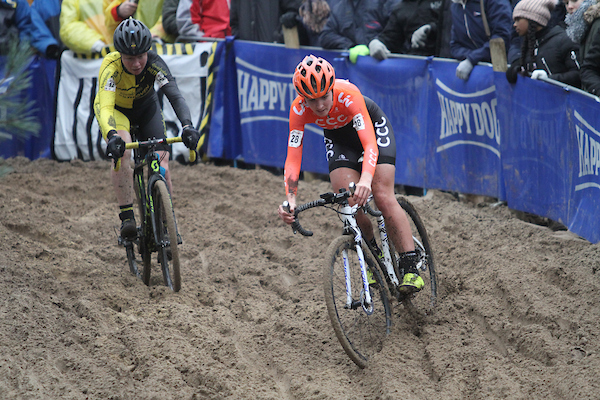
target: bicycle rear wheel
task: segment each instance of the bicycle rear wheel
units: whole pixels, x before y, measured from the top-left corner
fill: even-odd
[[[155,216],[156,227],[160,241],[157,247],[159,261],[161,265],[165,285],[177,293],[181,289],[180,268],[178,245],[178,240],[173,209],[170,194],[164,181],[158,180],[153,186],[153,193]]]
[[[422,290],[416,293],[407,296],[400,294],[398,300],[407,303],[407,305],[428,311],[434,308],[437,295],[437,282],[433,251],[432,252],[430,241],[425,227],[416,209],[406,198],[399,196],[397,200],[406,213],[409,221],[415,246],[415,250],[419,256],[418,271],[425,284]],[[401,282],[404,273],[396,263],[396,272]]]
[[[124,246],[126,250],[127,258],[129,267],[132,274],[138,276],[136,277],[140,277],[141,275],[140,271],[138,269],[138,261],[135,256],[134,242],[128,241],[123,243]]]
[[[330,245],[326,254],[323,277],[325,297],[329,316],[336,335],[343,348],[352,361],[361,368],[366,368],[369,358],[381,350],[385,338],[390,331],[392,313],[387,286],[376,263],[365,246],[362,246],[368,268],[372,271],[377,284],[370,285],[372,300],[372,310],[368,310],[364,303],[364,291],[360,266],[353,236],[342,236],[335,239]],[[344,269],[344,254],[346,258],[351,289],[352,307],[346,307],[347,300],[346,285]]]

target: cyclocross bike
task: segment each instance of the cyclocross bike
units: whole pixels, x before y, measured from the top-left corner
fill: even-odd
[[[132,240],[119,237],[119,244],[125,247],[131,273],[139,277],[146,285],[150,285],[151,259],[151,253],[158,252],[158,261],[161,266],[164,284],[177,293],[181,287],[179,250],[178,245],[182,243],[181,237],[178,232],[171,197],[167,183],[161,171],[159,155],[156,151],[156,147],[163,143],[171,144],[182,141],[181,137],[175,137],[163,139],[153,139],[146,141],[135,141],[137,127],[132,127],[132,143],[126,143],[126,149],[133,149],[134,159],[133,179],[139,214],[135,219],[142,223],[137,228],[137,237]],[[190,163],[195,160],[196,153],[190,150]],[[119,169],[121,160],[117,159],[115,163],[115,170]],[[144,166],[147,166],[147,185],[144,175]],[[148,149],[144,158],[140,149]],[[143,268],[138,264],[141,257]],[[140,259],[136,257],[136,246]]]
[[[368,202],[362,209],[356,205],[350,207],[348,199],[352,196],[355,186],[351,183],[349,191],[342,188],[339,193],[327,193],[320,195],[320,199],[298,206],[295,211],[296,219],[292,225],[294,233],[299,232],[305,236],[312,236],[312,232],[303,228],[300,224],[298,214],[313,207],[324,206],[337,212],[343,223],[343,235],[333,240],[326,252],[323,275],[324,292],[329,317],[337,337],[348,356],[361,368],[365,368],[370,357],[382,349],[385,337],[389,334],[392,321],[392,313],[391,300],[392,296],[411,309],[424,308],[427,312],[434,307],[437,294],[436,276],[432,250],[426,230],[414,206],[403,196],[398,197],[398,202],[406,213],[410,223],[416,251],[419,256],[417,267],[426,284],[419,293],[406,294],[398,290],[404,274],[397,261],[399,256],[387,235],[384,218],[380,212],[370,207]],[[378,243],[379,251],[366,242],[355,218],[356,212],[366,212],[376,219],[379,234]],[[288,204],[284,201],[284,207],[289,208]]]

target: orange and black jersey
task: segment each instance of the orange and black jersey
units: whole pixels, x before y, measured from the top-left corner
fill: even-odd
[[[286,193],[290,193],[288,183],[298,181],[301,167],[304,130],[306,124],[315,124],[324,129],[326,138],[329,134],[339,131],[343,133],[337,137],[342,142],[354,142],[356,136],[365,155],[366,162],[362,162],[362,172],[367,172],[373,177],[378,160],[379,150],[372,120],[364,97],[355,85],[346,80],[336,79],[333,90],[333,105],[326,118],[318,117],[310,108],[302,96],[298,96],[292,103],[289,115],[289,132],[287,156],[284,169]],[[353,135],[349,135],[344,127],[351,126]]]
[[[147,63],[143,72],[137,76],[128,72],[124,67],[119,52],[112,52],[105,57],[100,68],[98,87],[98,92],[95,99],[94,107],[97,118],[104,137],[111,130],[116,129],[114,110],[125,111],[145,108],[149,101],[158,101],[155,89],[155,83],[166,95],[182,125],[192,125],[190,111],[168,67],[162,58],[153,51],[149,51]]]

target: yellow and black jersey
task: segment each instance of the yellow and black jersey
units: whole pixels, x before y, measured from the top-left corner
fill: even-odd
[[[113,52],[106,55],[100,67],[98,89],[94,104],[94,109],[104,138],[110,130],[117,130],[115,109],[128,116],[134,114],[136,110],[143,110],[149,106],[149,102],[158,103],[158,99],[155,89],[155,83],[166,95],[182,125],[191,125],[191,116],[189,108],[179,90],[175,80],[163,59],[153,51],[149,51],[147,63],[143,72],[137,76],[128,72],[124,67],[119,52]]]

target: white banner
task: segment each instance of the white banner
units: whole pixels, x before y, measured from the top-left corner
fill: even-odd
[[[56,160],[65,161],[74,159],[95,160],[103,158],[106,145],[101,135],[93,110],[94,99],[97,92],[97,81],[102,58],[92,59],[84,59],[70,51],[64,51],[60,61],[60,79],[58,85],[55,133],[52,145]],[[176,80],[180,90],[190,109],[192,120],[196,128],[200,126],[206,94],[208,70],[207,60],[211,52],[211,43],[160,45],[156,50],[166,62]],[[158,94],[162,104],[168,136],[178,136],[181,126],[167,98]],[[173,158],[182,155],[187,161],[189,153],[182,143],[174,143],[173,148]]]

